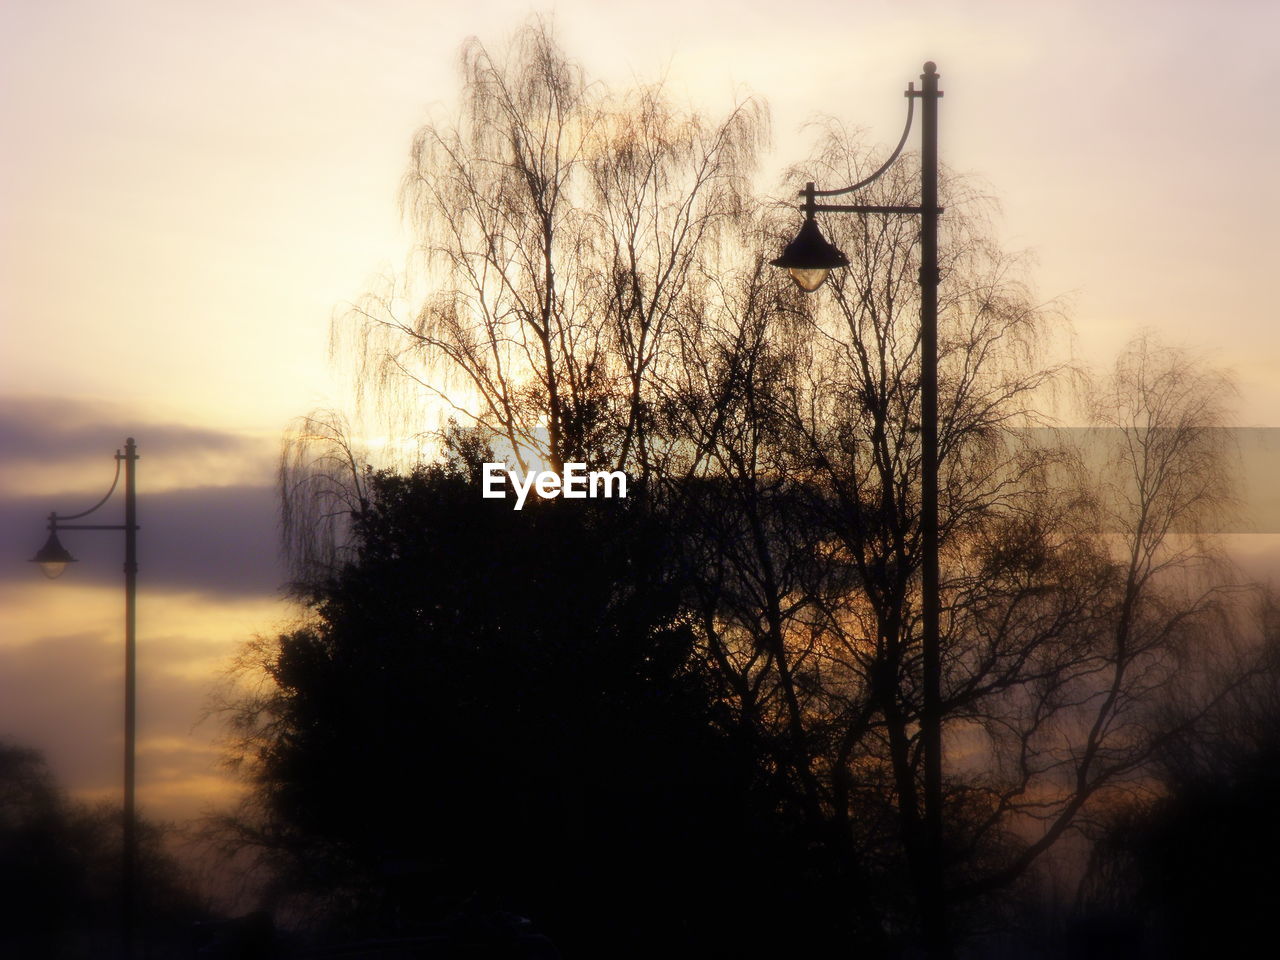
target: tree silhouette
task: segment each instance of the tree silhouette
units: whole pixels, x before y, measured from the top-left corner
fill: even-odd
[[[1009,366],[965,372],[992,343],[1015,339],[1029,316],[1005,302],[968,315],[953,305],[947,322],[966,320],[967,337],[953,337],[942,366],[949,409],[943,423],[944,724],[949,760],[946,771],[947,888],[957,935],[979,930],[993,898],[1021,880],[1057,842],[1150,775],[1164,745],[1193,731],[1250,671],[1259,634],[1230,613],[1241,592],[1224,575],[1208,538],[1230,493],[1224,481],[1223,383],[1176,352],[1139,341],[1122,358],[1113,377],[1090,388],[1098,424],[1084,453],[1056,444],[1029,445],[1027,402],[1045,374]],[[890,925],[910,927],[926,864],[920,841],[920,673],[917,515],[918,443],[911,428],[912,393],[904,388],[913,340],[892,330],[893,307],[850,292],[851,278],[831,298],[849,326],[816,339],[792,380],[763,335],[730,370],[737,415],[711,448],[726,480],[684,489],[687,574],[695,592],[700,638],[721,671],[740,722],[756,731],[814,833],[848,862],[877,866],[887,880],[872,889],[872,908]],[[881,252],[867,261],[875,271],[894,261]],[[1172,702],[1189,705],[1183,716],[1168,715]]]
[[[462,110],[454,122],[435,121],[417,134],[403,192],[405,212],[419,234],[427,291],[410,314],[386,292],[372,296],[334,328],[339,341],[352,338],[365,385],[401,388],[407,380],[444,403],[451,415],[499,436],[522,469],[534,456],[558,470],[566,460],[644,471],[649,461],[646,443],[659,385],[679,360],[675,347],[676,319],[707,273],[721,234],[745,223],[751,213],[749,177],[768,126],[761,106],[748,100],[717,122],[675,110],[659,86],[641,87],[618,97],[586,79],[558,47],[547,24],[534,20],[517,33],[505,57],[496,58],[474,38],[462,52]]]
[[[1165,704],[1169,725],[1179,733],[1163,741],[1150,771],[1154,780],[1151,790],[1133,796],[1103,821],[1082,892],[1078,923],[1087,927],[1098,918],[1124,917],[1130,936],[1141,940],[1151,954],[1181,958],[1246,951],[1268,935],[1272,922],[1269,911],[1280,890],[1275,864],[1280,852],[1280,834],[1272,812],[1280,792],[1277,762],[1280,757],[1280,672],[1276,668],[1276,598],[1263,592],[1256,607],[1264,640],[1264,658],[1258,669],[1234,684],[1193,727],[1186,723],[1189,715],[1203,712],[1195,700]]]
[[[90,807],[69,801],[60,791],[39,752],[0,741],[0,954],[17,957],[86,958],[113,955],[119,944],[120,891],[119,886],[123,847],[120,810],[109,805]],[[188,946],[192,924],[208,916],[192,890],[191,881],[166,848],[164,826],[144,820],[139,823],[139,913],[141,942],[158,955],[169,956]]]
[[[333,934],[413,932],[457,914],[466,901],[489,903],[534,918],[565,950],[637,955],[671,943],[751,949],[792,936],[792,925],[813,924],[816,903],[804,902],[808,851],[785,839],[789,829],[749,744],[726,722],[714,675],[700,661],[668,570],[669,536],[638,500],[590,503],[583,510],[542,503],[521,510],[477,496],[471,465],[455,458],[450,464],[367,476],[368,506],[354,521],[355,555],[333,578],[310,587],[311,615],[303,626],[260,645],[256,653],[274,684],[262,698],[241,707],[244,760],[256,786],[255,807],[241,811],[240,837],[269,853],[281,876],[281,893],[299,894],[340,926]],[[823,922],[848,939],[847,924],[838,917]],[[794,892],[768,889],[789,872]]]

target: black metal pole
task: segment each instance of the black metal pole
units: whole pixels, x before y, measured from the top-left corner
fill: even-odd
[[[122,899],[122,932],[123,950],[126,960],[134,960],[137,907],[136,885],[137,875],[137,844],[135,798],[136,680],[136,627],[137,529],[135,463],[138,458],[134,438],[126,439],[125,454],[116,456],[124,460],[125,479],[125,709],[123,844]]]
[[[904,825],[918,898],[927,956],[936,960],[953,956],[948,929],[944,872],[946,860],[943,841],[943,761],[942,730],[939,541],[938,336],[937,327],[939,272],[938,245],[938,99],[942,96],[936,64],[925,62],[920,92],[909,83],[906,97],[921,99],[921,198],[920,207],[849,204],[818,204],[815,199],[854,192],[878,178],[896,159],[911,129],[911,111],[899,146],[879,170],[854,185],[837,190],[817,191],[812,181],[803,190],[806,223],[797,238],[773,264],[790,268],[803,290],[817,289],[803,284],[795,271],[830,267],[844,256],[818,236],[801,243],[816,211],[922,215],[920,278],[921,293],[921,489],[920,526],[922,617],[920,734],[924,768],[924,810],[912,810]]]
[[[922,909],[927,952],[931,958],[950,957],[943,878],[942,833],[942,768],[938,489],[938,376],[937,295],[939,279],[938,254],[938,149],[937,140],[938,74],[932,61],[924,63],[921,98],[922,114],[921,174],[922,178],[921,291],[921,369],[922,494],[921,509],[923,633],[922,644],[923,699],[921,728],[924,758],[926,871]]]

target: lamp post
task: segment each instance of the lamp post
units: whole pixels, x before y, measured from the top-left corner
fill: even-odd
[[[61,575],[68,564],[77,561],[58,540],[57,530],[106,530],[123,531],[125,535],[125,696],[124,719],[124,799],[122,829],[123,848],[121,932],[124,958],[132,958],[134,951],[136,916],[136,880],[137,846],[135,803],[136,665],[136,597],[137,559],[136,462],[138,458],[134,438],[126,438],[124,453],[116,451],[116,476],[106,494],[95,506],[79,513],[60,517],[56,512],[48,515],[49,538],[31,561],[40,564],[46,576],[53,579]],[[119,481],[122,463],[125,477],[124,524],[78,524],[66,523],[92,514],[110,499]]]
[[[922,694],[921,731],[924,765],[924,840],[921,903],[925,940],[930,957],[950,956],[942,878],[942,783],[940,617],[938,539],[937,299],[938,283],[938,218],[942,211],[937,204],[938,166],[937,137],[938,78],[935,63],[925,62],[920,91],[910,82],[904,96],[908,97],[908,116],[900,141],[888,160],[872,175],[846,188],[818,191],[810,181],[803,191],[805,220],[797,236],[771,264],[787,268],[798,286],[807,292],[817,291],[831,270],[848,265],[847,257],[822,236],[815,219],[815,212],[919,215],[921,219],[921,263],[919,279],[921,291],[921,517],[923,635],[922,640]],[[897,160],[911,131],[915,99],[921,100],[921,194],[919,206],[888,206],[818,203],[816,198],[849,194],[873,182]]]

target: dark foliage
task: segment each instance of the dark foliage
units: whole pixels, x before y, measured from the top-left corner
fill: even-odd
[[[120,930],[121,811],[110,806],[86,807],[66,800],[38,752],[0,742],[0,957],[82,958],[111,956],[118,946]],[[155,958],[187,955],[192,924],[205,917],[173,859],[165,850],[160,826],[144,821],[139,823],[139,874],[138,878],[139,940]]]
[[[814,891],[830,875],[789,832],[753,759],[759,751],[726,732],[722,702],[697,657],[668,575],[669,529],[648,512],[643,494],[623,501],[531,502],[517,513],[508,501],[486,500],[461,460],[404,475],[370,474],[366,509],[355,519],[356,556],[337,576],[310,589],[313,620],[269,646],[266,665],[278,689],[260,711],[257,774],[265,804],[258,840],[279,854],[291,889],[319,896],[336,935],[408,933],[480,903],[532,917],[569,955],[650,955],[674,942],[712,954],[767,952],[780,943],[820,936],[803,917],[822,906]]]
[[[1130,955],[1178,959],[1246,954],[1268,939],[1274,924],[1274,906],[1280,902],[1280,824],[1273,813],[1280,802],[1280,743],[1274,741],[1246,754],[1222,758],[1209,768],[1175,777],[1168,785],[1169,793],[1151,807],[1134,810],[1116,818],[1096,854],[1095,886],[1107,885],[1092,896],[1078,927],[1095,932],[1109,919],[1105,941],[1142,945]]]
[[[1140,875],[1139,897],[1153,912],[1171,956],[1187,958],[1245,952],[1272,938],[1275,906],[1280,902],[1280,875],[1276,874],[1280,850],[1280,823],[1274,815],[1280,799],[1280,750],[1257,755],[1231,776],[1186,785],[1158,812],[1152,823],[1134,837]]]

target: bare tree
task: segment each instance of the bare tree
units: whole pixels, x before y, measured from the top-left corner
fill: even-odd
[[[367,507],[366,477],[369,459],[358,446],[347,419],[338,411],[318,410],[296,419],[285,433],[278,473],[281,514],[281,547],[291,578],[290,590],[295,593],[335,571],[345,559],[351,520]]]
[[[689,287],[703,280],[723,232],[746,221],[751,208],[748,179],[768,127],[763,107],[750,100],[716,123],[674,109],[659,86],[642,87],[618,97],[587,81],[559,49],[547,25],[536,20],[519,31],[504,58],[495,58],[478,40],[467,43],[462,57],[463,109],[453,124],[432,123],[418,132],[403,192],[405,211],[419,230],[430,292],[412,318],[398,317],[385,300],[370,300],[338,330],[354,320],[364,380],[395,389],[407,380],[444,404],[451,414],[502,439],[522,468],[535,456],[557,470],[567,460],[643,469],[657,382],[678,358],[672,343]]]
[[[1047,551],[1045,533],[1020,537],[1034,564],[1067,560],[1069,576],[1034,582],[1035,597],[1021,597],[1013,609],[1043,617],[1045,610],[1073,612],[1069,629],[1045,632],[1050,656],[1016,684],[972,699],[971,722],[980,723],[992,759],[981,783],[990,812],[970,841],[998,828],[1017,833],[1017,841],[989,872],[963,881],[956,891],[961,900],[1012,882],[1095,806],[1103,805],[1144,777],[1162,745],[1193,727],[1250,672],[1235,604],[1244,597],[1211,540],[1231,502],[1226,474],[1225,420],[1230,389],[1222,375],[1200,368],[1185,355],[1142,338],[1125,350],[1108,381],[1090,386],[1091,412],[1101,430],[1093,431],[1083,467],[1096,466],[1092,487],[1077,491],[1067,516],[1055,526],[1061,544]],[[1167,707],[1195,691],[1199,707],[1170,724]],[[1240,653],[1229,668],[1205,683],[1225,654]],[[1010,631],[1011,650],[1027,645],[1028,630]],[[979,576],[991,577],[991,562],[979,566]],[[1000,622],[1009,620],[1005,603]]]
[[[1033,301],[1016,265],[987,240],[981,198],[953,179],[947,186],[940,369],[944,660],[943,721],[948,752],[945,869],[950,903],[966,904],[1020,880],[1047,850],[1145,772],[1160,745],[1204,716],[1243,674],[1240,664],[1199,687],[1198,709],[1172,727],[1160,715],[1193,674],[1201,679],[1238,624],[1227,613],[1235,592],[1205,537],[1229,502],[1223,474],[1225,382],[1179,355],[1141,340],[1125,354],[1108,384],[1093,386],[1091,412],[1111,450],[1091,452],[1112,474],[1089,478],[1088,463],[1066,446],[1044,445],[1039,409],[1064,368],[1041,362],[1038,346],[1054,313]],[[757,728],[814,831],[854,861],[885,864],[918,899],[934,868],[924,837],[920,728],[921,709],[918,375],[915,227],[899,219],[864,218],[827,225],[852,261],[797,336],[796,307],[776,301],[771,333],[750,334],[752,310],[741,311],[743,337],[724,363],[716,400],[703,405],[727,415],[694,424],[722,483],[700,498],[692,567],[707,654],[724,674],[741,722]],[[866,164],[842,130],[833,128],[805,179],[853,182]],[[909,169],[870,202],[914,203]]]
[[[853,266],[833,281],[830,301],[802,304],[762,284],[739,300],[740,340],[713,356],[730,357],[704,408],[719,415],[689,422],[718,477],[717,498],[692,528],[705,537],[693,564],[708,652],[728,677],[743,720],[767,731],[780,775],[792,783],[812,830],[850,859],[900,861],[919,890],[926,872],[919,790],[918,486],[917,373],[918,355],[915,225],[901,218],[870,218],[830,226]],[[951,183],[951,232],[944,259],[951,296],[945,314],[943,473],[949,498],[945,535],[951,542],[1017,497],[1045,457],[1028,450],[1010,458],[999,437],[1030,417],[1030,402],[1055,371],[1034,365],[1034,339],[1044,315],[1011,276],[1009,263],[981,238],[981,223],[964,214],[963,184]],[[838,127],[830,129],[817,163],[827,181],[857,180],[865,156]],[[913,203],[909,170],[877,184],[883,204]],[[874,794],[880,824],[872,830],[862,816]]]

